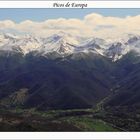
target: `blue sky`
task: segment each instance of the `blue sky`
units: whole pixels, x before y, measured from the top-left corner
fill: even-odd
[[[97,13],[101,14],[105,16],[112,16],[119,17],[132,16],[139,15],[140,13],[140,9],[0,9],[0,20],[8,20],[6,19],[12,20],[16,22],[20,22],[29,19],[29,20],[38,21],[43,21],[49,19],[54,19],[62,17],[63,18],[77,18],[81,19],[86,15],[92,13]]]

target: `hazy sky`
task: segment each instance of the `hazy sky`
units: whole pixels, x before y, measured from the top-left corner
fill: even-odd
[[[38,21],[43,21],[48,19],[63,18],[76,18],[83,19],[85,15],[92,13],[97,13],[101,14],[105,16],[112,16],[119,17],[132,16],[139,15],[140,13],[140,9],[0,9],[0,20],[8,20],[6,19],[12,20],[16,22],[20,22],[29,19],[29,20]]]

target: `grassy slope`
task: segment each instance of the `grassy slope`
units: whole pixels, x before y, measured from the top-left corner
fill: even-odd
[[[99,131],[97,132],[102,131],[116,131],[118,130],[114,128],[105,122],[101,120],[95,119],[91,118],[93,117],[87,116],[82,116],[77,117],[73,117],[61,118],[61,120],[65,120],[64,121],[69,123],[72,124],[77,127],[83,131]]]

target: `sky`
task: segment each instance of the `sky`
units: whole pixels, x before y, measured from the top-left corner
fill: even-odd
[[[47,37],[60,32],[62,31],[75,36],[90,37],[95,36],[93,37],[106,38],[116,38],[129,34],[133,34],[140,35],[140,9],[0,9],[0,32],[5,32],[23,35],[24,34],[31,34],[37,36],[43,36]]]
[[[49,8],[51,9],[0,9],[0,20],[8,20],[6,19],[12,20],[16,22],[20,22],[29,19],[27,20],[39,21],[43,21],[49,19],[53,19],[62,17],[63,18],[76,18],[83,19],[85,15],[92,13],[97,13],[101,14],[105,16],[112,16],[119,17],[132,16],[139,15],[140,13],[140,9],[53,9]]]

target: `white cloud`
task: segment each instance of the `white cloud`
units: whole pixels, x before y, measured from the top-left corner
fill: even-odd
[[[11,28],[15,28],[15,23],[13,21],[9,20],[3,20],[5,21],[0,21],[0,29]]]
[[[102,15],[94,13],[87,15],[82,20],[78,19],[67,19],[63,18],[55,19],[51,19],[41,22],[37,22],[29,20],[24,21],[19,23],[16,23],[10,20],[0,21],[0,30],[14,30],[14,31],[26,33],[33,34],[41,36],[46,36],[46,37],[58,32],[63,31],[72,34],[80,36],[84,36],[88,37],[93,36],[106,38],[107,37],[112,37],[116,38],[128,33],[135,34],[139,34],[140,36],[140,15],[134,16],[128,16],[123,18],[115,17],[106,17]]]

